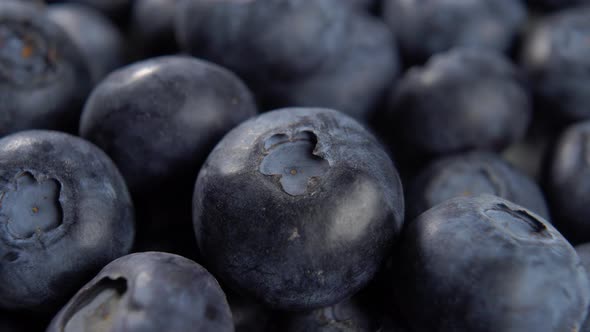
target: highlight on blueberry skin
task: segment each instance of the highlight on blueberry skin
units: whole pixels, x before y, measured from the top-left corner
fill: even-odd
[[[385,23],[350,4],[343,5],[341,0],[253,0],[243,1],[229,0],[207,1],[178,0],[175,24],[176,37],[182,50],[217,63],[235,72],[245,81],[255,94],[263,109],[272,109],[295,106],[332,108],[346,113],[361,121],[368,121],[389,87],[397,77],[400,67],[394,36]]]
[[[401,184],[395,167],[376,139],[352,118],[334,110],[307,108],[288,108],[265,113],[238,126],[225,136],[209,156],[196,181],[193,199],[193,219],[197,240],[205,265],[226,284],[237,292],[257,299],[274,309],[303,310],[332,305],[354,294],[371,280],[390,250],[402,226],[404,210]]]
[[[520,61],[530,77],[531,86],[534,92],[536,104],[542,110],[570,122],[590,119],[590,111],[587,107],[590,103],[590,42],[590,1],[587,6],[569,9],[544,17],[531,28],[525,37]]]
[[[90,332],[94,331],[109,332],[211,331],[228,332],[234,331],[231,313],[225,295],[214,277],[197,263],[178,255],[159,252],[143,252],[122,257],[112,262],[102,269],[98,275],[84,286],[54,318],[46,332]]]
[[[559,138],[555,146],[549,162],[549,170],[545,179],[547,193],[552,210],[555,215],[554,219],[557,227],[572,243],[579,243],[590,242],[590,220],[586,217],[590,214],[587,198],[590,193],[590,121],[584,121],[573,125],[566,129]]]
[[[48,18],[44,8],[31,3],[11,0],[0,1],[0,136],[26,129],[54,129],[71,132],[77,125],[83,103],[90,89],[91,82],[88,69],[80,52],[62,29]]]
[[[455,47],[473,47],[498,52],[505,52],[509,50],[521,27],[525,23],[527,15],[525,6],[520,1],[508,0],[469,0],[465,1],[445,0],[383,0],[384,16],[386,21],[398,37],[401,50],[407,60],[420,63],[427,60],[431,56],[438,53],[445,52]]]
[[[537,215],[522,207],[495,196],[483,195],[476,197],[461,197],[445,201],[422,214],[405,228],[392,269],[393,295],[407,322],[417,331],[538,331],[542,332],[565,331],[579,331],[585,317],[590,298],[590,288],[587,275],[574,249],[554,227]]]
[[[82,139],[59,132],[34,130],[16,133],[0,139],[0,308],[17,310],[51,311],[56,305],[60,305],[89,277],[110,261],[130,252],[134,236],[134,216],[132,202],[123,179],[113,163],[100,149]]]
[[[124,39],[121,33],[118,29],[108,18],[103,16],[100,12],[90,7],[84,5],[73,3],[60,3],[51,5],[47,7],[47,14],[49,18],[63,28],[71,39],[76,45],[82,54],[91,74],[93,84],[97,84],[101,80],[110,72],[124,64],[125,60],[125,44]]]
[[[80,123],[80,135],[101,147],[117,164],[133,193],[137,193],[162,186],[174,188],[187,187],[190,193],[193,182],[186,179],[195,179],[199,168],[215,145],[230,129],[257,113],[256,106],[247,87],[232,72],[211,63],[183,56],[163,56],[135,63],[113,72],[94,89],[85,106]]]
[[[489,194],[497,196],[520,205],[542,216],[545,220],[549,220],[549,211],[543,193],[535,181],[505,161],[498,155],[487,152],[469,152],[471,153],[460,154],[436,160],[419,173],[417,177],[410,182],[408,198],[408,218],[412,219],[429,209],[451,198],[462,196],[476,196],[482,194]]]
[[[434,56],[423,66],[410,69],[392,91],[392,103],[387,113],[389,133],[396,133],[395,138],[403,145],[419,155],[433,157],[475,149],[498,150],[503,148],[523,137],[531,119],[532,107],[522,76],[516,67],[506,58],[500,54],[487,50],[459,48]]]

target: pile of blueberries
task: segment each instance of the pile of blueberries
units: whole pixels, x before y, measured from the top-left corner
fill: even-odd
[[[0,332],[97,332],[300,331],[397,332],[590,332],[590,266],[590,0],[0,0]]]

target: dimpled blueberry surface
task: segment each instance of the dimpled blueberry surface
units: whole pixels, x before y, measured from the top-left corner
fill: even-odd
[[[232,317],[225,295],[214,277],[198,264],[181,256],[160,252],[143,252],[122,257],[107,265],[98,275],[82,288],[54,318],[46,332],[150,332],[173,331],[225,332],[234,332]]]
[[[95,146],[81,139],[67,134],[50,131],[25,131],[4,137],[0,141],[0,307],[7,309],[50,310],[74,292],[86,279],[108,262],[129,252],[134,237],[133,210],[129,194],[121,176],[111,160]]]
[[[355,293],[373,277],[401,229],[403,218],[403,201],[401,185],[394,165],[374,137],[350,117],[333,110],[306,108],[289,108],[270,112],[248,121],[231,131],[216,147],[201,170],[195,186],[193,201],[193,219],[198,244],[207,267],[217,276],[240,293],[254,297],[272,307],[284,309],[310,309],[333,304]]]
[[[586,311],[590,298],[590,290],[587,275],[574,249],[554,227],[537,215],[522,207],[495,196],[482,195],[475,197],[450,199],[429,210],[407,225],[400,243],[398,257],[392,266],[392,282],[395,298],[406,319],[415,331],[507,331],[511,332],[524,331],[552,332],[557,331],[578,331],[586,316]]]

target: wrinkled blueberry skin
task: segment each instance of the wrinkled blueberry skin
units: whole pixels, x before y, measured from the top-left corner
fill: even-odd
[[[182,49],[196,56],[208,59],[234,71],[252,88],[264,109],[296,106],[319,107],[338,109],[360,120],[368,119],[399,71],[399,64],[394,37],[386,25],[370,15],[349,5],[343,6],[340,0],[266,0],[244,1],[227,0],[217,1],[201,1],[181,0],[177,8],[176,29],[177,39]]]
[[[125,61],[125,49],[123,37],[114,24],[99,12],[90,7],[73,3],[49,5],[47,12],[50,18],[64,29],[73,42],[76,44],[83,55],[90,71],[93,83],[96,84],[109,73],[115,69],[123,65]]]
[[[412,148],[412,153],[425,156],[438,156],[475,149],[501,149],[524,136],[531,117],[530,99],[517,69],[504,57],[493,52],[473,49],[456,49],[433,57],[424,67],[416,67],[408,71],[392,93],[392,104],[387,115],[390,127],[389,132],[397,133],[397,139],[403,146]]]
[[[590,271],[590,243],[586,243],[586,244],[579,245],[575,247],[575,249],[577,253],[580,258],[581,262],[587,273]],[[586,320],[582,326],[580,332],[590,332],[590,321],[587,316]]]
[[[355,293],[371,280],[395,241],[403,222],[403,198],[401,184],[394,165],[375,138],[350,117],[333,110],[305,108],[288,108],[264,114],[242,124],[226,135],[209,156],[197,179],[193,199],[193,219],[197,240],[203,259],[214,274],[239,293],[253,297],[275,309],[302,310],[332,305]]]
[[[132,245],[134,234],[133,208],[128,191],[122,177],[110,159],[95,146],[79,138],[64,133],[34,130],[21,132],[7,136],[0,140],[0,249],[0,308],[51,311],[100,268],[112,260],[129,252]]]
[[[484,152],[473,152],[449,157],[435,161],[424,170],[414,179],[409,188],[409,195],[407,201],[408,219],[410,220],[429,209],[451,198],[462,196],[476,196],[482,194],[491,194],[505,199],[527,208],[549,221],[549,211],[542,192],[538,185],[526,175],[506,162],[496,154]]]
[[[93,91],[85,106],[80,123],[80,135],[101,147],[117,164],[133,193],[163,186],[193,188],[190,179],[196,179],[199,168],[215,145],[230,129],[257,112],[251,94],[242,82],[230,72],[213,64],[184,56],[166,56],[136,63],[113,72]],[[189,184],[182,186],[188,180]]]
[[[91,327],[101,326],[100,331],[136,332],[185,331],[204,331],[218,332],[234,331],[231,313],[225,295],[214,277],[198,264],[181,256],[158,252],[143,252],[122,257],[110,263],[93,279],[81,289],[57,315],[46,332],[96,331]],[[85,314],[89,315],[81,325],[78,317]],[[110,296],[111,302],[100,300],[103,295]],[[93,302],[104,305],[93,310]]]
[[[0,136],[26,129],[57,129],[65,131],[74,131],[85,99],[90,89],[90,79],[88,70],[80,53],[63,30],[48,18],[43,9],[31,3],[15,1],[1,1],[0,9]]]
[[[498,52],[503,52],[509,49],[521,26],[526,21],[526,8],[520,1],[508,0],[470,0],[466,1],[444,0],[384,0],[383,7],[383,14],[386,21],[396,34],[399,40],[400,48],[405,58],[413,62],[421,63],[434,54],[447,51],[455,47],[470,47],[487,49]]]
[[[405,228],[400,244],[397,261],[393,266],[395,297],[407,320],[415,331],[548,331],[577,331],[585,318],[590,291],[586,274],[575,251],[555,228],[538,216],[519,206],[491,195],[483,195],[473,198],[457,198],[449,200],[425,212]]]
[[[587,198],[590,194],[590,122],[586,121],[571,126],[563,132],[555,147],[549,163],[549,169],[546,180],[547,194],[557,227],[570,241],[577,243],[590,242],[590,222],[587,217],[590,213],[590,206],[588,206]]]
[[[522,65],[529,75],[536,102],[540,109],[553,114],[567,121],[576,121],[590,119],[590,110],[588,106],[590,102],[590,45],[587,41],[590,37],[590,5],[565,11],[543,18],[526,35],[522,52]]]
[[[134,37],[140,46],[143,52],[147,55],[170,54],[177,52],[177,46],[175,38],[174,25],[175,10],[178,0],[142,0],[133,2],[131,17],[131,23]]]

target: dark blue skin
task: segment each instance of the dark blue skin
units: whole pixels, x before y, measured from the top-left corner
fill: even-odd
[[[178,188],[196,178],[200,166],[215,145],[230,129],[257,113],[256,106],[247,87],[232,73],[214,64],[183,56],[168,56],[142,61],[117,70],[97,86],[86,103],[80,122],[80,135],[101,147],[118,165],[132,192],[140,193],[151,188],[164,186]],[[183,186],[192,189],[192,183]]]
[[[588,159],[588,154],[590,146],[590,122],[586,121],[573,125],[563,132],[557,142],[549,161],[549,167],[546,178],[546,190],[556,225],[567,238],[574,243],[590,242],[590,222],[588,218],[590,211],[587,198],[590,194],[590,163]]]
[[[432,57],[424,67],[415,67],[409,70],[392,93],[392,104],[387,115],[389,119],[389,133],[396,133],[398,142],[414,154],[432,157],[475,149],[501,149],[524,136],[531,117],[531,107],[529,97],[518,71],[510,62],[501,55],[490,51],[471,49],[457,49]]]
[[[125,63],[125,46],[123,37],[116,26],[99,12],[91,7],[73,3],[49,5],[47,12],[50,18],[64,29],[82,53],[91,73],[93,83],[96,84],[109,73]]]
[[[394,296],[407,321],[415,331],[464,331],[481,332],[504,331],[508,332],[527,331],[551,332],[564,331],[578,331],[586,316],[586,309],[590,300],[590,289],[586,273],[575,251],[567,241],[551,224],[524,208],[494,196],[483,195],[476,197],[451,199],[425,212],[405,228],[392,271],[395,290]]]
[[[256,106],[247,87],[232,73],[218,66],[189,57],[169,56],[142,61],[120,69],[110,75],[95,88],[87,102],[81,119],[80,134],[103,149],[117,164],[134,196],[141,225],[138,229],[138,245],[140,250],[156,250],[173,252],[197,259],[191,217],[191,198],[199,168],[215,145],[229,130],[257,112]]]
[[[4,312],[0,311],[0,331],[5,332],[28,332],[43,331],[48,326],[49,322],[44,320],[37,316],[33,318],[31,317],[30,313],[10,312]]]
[[[582,264],[587,273],[590,272],[590,243],[587,243],[576,246],[575,249],[577,253],[580,258]],[[579,332],[590,332],[590,320],[588,316],[582,327]]]
[[[110,263],[93,279],[81,289],[57,315],[46,332],[147,332],[178,331],[220,332],[234,332],[231,313],[225,295],[214,277],[198,264],[181,256],[158,252],[143,252],[122,257]]]
[[[473,152],[453,156],[441,159],[434,162],[421,172],[412,182],[409,188],[409,196],[407,201],[408,219],[412,219],[429,209],[451,198],[462,196],[476,196],[480,194],[491,194],[505,199],[525,207],[549,221],[549,211],[542,192],[538,185],[530,178],[495,154],[483,152]]]
[[[505,52],[510,48],[519,30],[526,20],[526,8],[520,1],[510,0],[470,0],[466,1],[446,0],[383,0],[383,16],[398,37],[404,59],[411,63],[422,63],[434,54],[444,52],[455,47],[473,47],[487,49],[498,52]]]
[[[342,4],[342,0],[267,0],[241,1],[237,0],[203,1],[181,0],[177,8],[176,35],[182,49],[192,54],[220,64],[236,72],[252,88],[264,109],[294,106],[323,107],[338,109],[358,119],[367,120],[398,73],[399,67],[394,37],[384,23],[365,12]]]
[[[130,196],[122,177],[111,160],[97,147],[81,139],[64,133],[37,130],[20,132],[0,139],[0,307],[7,309],[22,309],[51,312],[58,306],[100,268],[112,260],[130,252],[134,235],[134,214]]]
[[[26,129],[54,129],[73,131],[77,124],[83,103],[90,89],[91,83],[88,70],[80,53],[61,28],[47,17],[43,9],[31,3],[9,0],[0,2],[0,136]]]
[[[142,52],[146,55],[172,54],[177,52],[177,44],[175,39],[174,24],[174,19],[176,7],[178,0],[142,0],[133,2],[131,17],[131,28],[134,36]]]
[[[590,102],[590,42],[590,6],[563,11],[544,18],[531,28],[525,37],[522,53],[522,65],[528,72],[534,93],[536,103],[540,109],[566,121],[577,121],[590,119],[590,110],[588,106]]]
[[[403,198],[401,185],[394,165],[375,138],[350,117],[333,110],[305,108],[291,108],[266,113],[242,124],[226,135],[209,156],[197,179],[193,199],[193,220],[198,244],[204,261],[214,274],[239,293],[255,298],[274,309],[309,310],[334,304],[355,293],[372,279],[395,241],[403,222]]]

